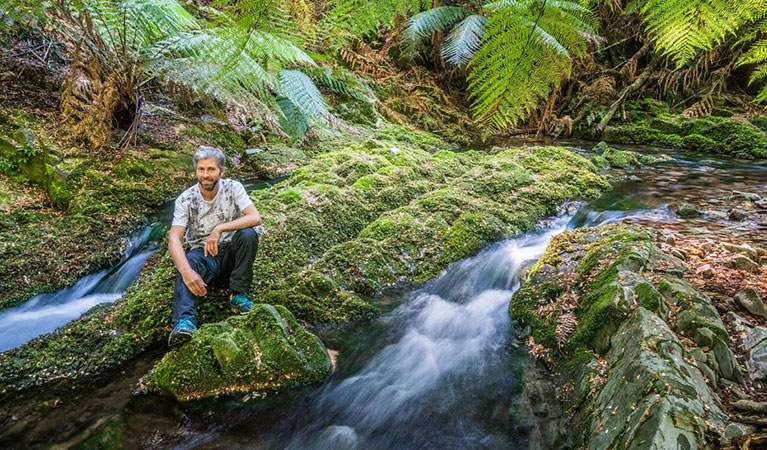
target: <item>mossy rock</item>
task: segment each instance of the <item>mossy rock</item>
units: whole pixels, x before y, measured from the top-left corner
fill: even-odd
[[[147,390],[171,396],[181,401],[186,401],[226,394],[237,394],[281,391],[292,386],[320,381],[330,373],[331,361],[322,342],[299,325],[291,313],[285,307],[257,304],[247,315],[230,317],[227,321],[203,325],[193,336],[191,341],[167,353],[141,381]]]

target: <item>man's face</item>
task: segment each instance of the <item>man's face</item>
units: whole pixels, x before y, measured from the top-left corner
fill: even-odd
[[[213,158],[209,158],[207,159],[201,159],[197,161],[196,176],[201,187],[201,188],[209,192],[215,190],[219,180],[223,174],[223,169],[219,168],[215,159]]]

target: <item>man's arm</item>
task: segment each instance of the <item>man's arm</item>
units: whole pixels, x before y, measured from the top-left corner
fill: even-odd
[[[169,251],[175,266],[181,275],[185,284],[193,294],[200,296],[204,296],[207,292],[205,283],[201,276],[191,268],[187,260],[181,241],[185,231],[185,227],[176,225],[171,227],[169,234]]]
[[[218,242],[222,233],[224,232],[237,230],[260,225],[262,222],[261,217],[255,206],[251,204],[243,210],[243,215],[235,220],[225,223],[216,226],[207,239],[204,248],[204,253],[207,257],[208,254],[216,256],[218,252]]]

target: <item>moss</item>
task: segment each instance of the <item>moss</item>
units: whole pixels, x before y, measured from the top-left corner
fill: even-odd
[[[762,158],[767,156],[767,133],[758,125],[764,122],[757,118],[751,123],[744,123],[722,114],[715,116],[692,119],[680,115],[668,113],[667,108],[659,108],[646,102],[633,103],[630,110],[627,104],[630,122],[606,127],[601,138],[609,142],[632,144],[643,144],[671,148],[683,148],[707,153],[722,154],[743,158]]]
[[[193,336],[190,342],[171,351],[143,378],[141,383],[149,390],[172,396],[182,401],[197,399],[222,394],[248,393],[281,390],[295,385],[316,382],[327,376],[330,370],[330,359],[321,341],[301,327],[290,312],[284,307],[258,304],[247,315],[230,317],[226,321],[203,325]]]
[[[198,122],[200,123],[180,125],[179,134],[192,138],[194,138],[196,144],[214,146],[223,149],[225,153],[229,154],[241,151],[245,149],[247,145],[242,136],[233,130],[227,124],[212,122]]]
[[[513,319],[530,326],[537,343],[549,348],[558,347],[565,355],[591,350],[603,353],[609,349],[610,336],[631,311],[631,301],[620,281],[622,277],[621,272],[628,266],[642,268],[643,264],[628,263],[632,259],[641,258],[646,252],[634,250],[652,239],[649,234],[621,225],[611,225],[593,229],[582,229],[565,232],[555,237],[534,267],[523,286],[514,294],[509,310]],[[573,333],[561,342],[557,340],[555,333],[557,313],[540,317],[535,310],[548,303],[548,311],[558,311],[558,304],[567,298],[570,303],[573,298],[577,299],[575,313],[577,326]]]

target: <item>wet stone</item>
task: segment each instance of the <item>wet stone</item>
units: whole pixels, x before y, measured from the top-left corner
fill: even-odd
[[[687,218],[698,217],[702,215],[702,213],[699,209],[694,206],[690,204],[683,204],[677,208],[676,212],[679,217],[683,218]]]
[[[758,264],[746,256],[744,255],[737,255],[726,261],[726,265],[750,272],[757,272],[759,267]]]
[[[746,192],[735,190],[733,190],[732,194],[732,198],[735,199],[745,199],[751,201],[759,201],[761,198],[758,194]]]

